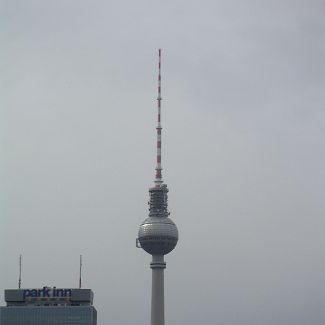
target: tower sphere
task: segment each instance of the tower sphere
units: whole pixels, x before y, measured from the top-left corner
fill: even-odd
[[[165,255],[172,251],[176,246],[178,239],[178,230],[174,222],[168,217],[147,217],[139,227],[138,238],[142,248],[148,253],[152,255]]]

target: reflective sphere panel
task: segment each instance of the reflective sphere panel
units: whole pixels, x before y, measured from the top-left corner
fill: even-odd
[[[148,217],[140,226],[138,236],[139,241],[143,249],[150,254],[155,255],[163,255],[167,254],[174,249],[177,243],[178,239],[178,232],[177,228],[175,224],[170,218],[166,217]]]

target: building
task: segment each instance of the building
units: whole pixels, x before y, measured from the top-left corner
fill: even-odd
[[[164,260],[164,255],[168,254],[176,247],[178,240],[178,228],[169,216],[168,205],[168,189],[167,185],[163,183],[162,174],[161,158],[162,140],[161,133],[162,129],[161,122],[161,51],[159,48],[159,61],[158,66],[159,70],[158,77],[158,108],[157,125],[156,129],[157,133],[157,151],[154,186],[149,189],[149,216],[142,223],[139,228],[137,241],[137,247],[141,247],[143,250],[152,255],[152,261],[149,266],[152,270],[151,311],[151,325],[165,325],[164,310],[164,270],[166,267],[166,263]]]
[[[5,295],[6,307],[0,307],[0,325],[69,325],[73,324],[78,325],[97,325],[97,312],[93,304],[93,292],[89,289],[69,289],[52,287],[44,287],[41,289],[15,289],[5,290]]]

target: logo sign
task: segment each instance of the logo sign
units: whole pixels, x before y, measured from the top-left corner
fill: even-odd
[[[43,298],[47,298],[54,297],[52,298],[65,297],[71,297],[72,293],[72,289],[58,289],[55,287],[51,288],[47,287],[43,287],[42,289],[29,289],[23,290],[23,298],[35,298],[39,297]]]

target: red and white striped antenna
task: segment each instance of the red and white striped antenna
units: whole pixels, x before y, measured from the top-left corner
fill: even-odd
[[[161,49],[159,49],[158,54],[159,52],[158,79],[158,95],[157,99],[158,107],[158,111],[157,128],[156,126],[157,134],[157,160],[155,182],[156,186],[159,187],[163,182],[162,177],[161,156],[161,143],[162,145],[161,136],[161,129],[162,131],[161,122],[161,99],[162,101],[161,92]]]

